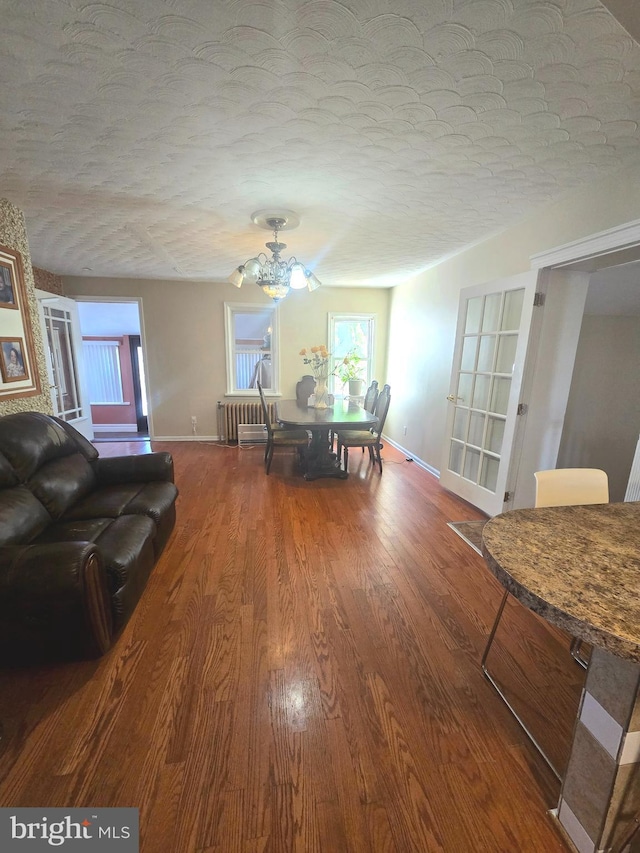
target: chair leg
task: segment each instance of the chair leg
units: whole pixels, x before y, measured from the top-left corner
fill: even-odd
[[[343,454],[344,462],[344,470],[348,472],[348,447],[344,446]]]
[[[587,670],[588,665],[588,661],[581,656],[580,652],[582,645],[582,640],[576,637],[573,637],[571,642],[570,649],[570,653],[571,655],[578,665]]]
[[[618,844],[611,849],[611,853],[623,853],[629,846],[636,837],[640,831],[640,815],[636,815],[633,819],[627,831]]]
[[[266,474],[268,475],[270,470],[273,454],[274,448],[271,444],[268,448],[266,463]]]
[[[508,596],[508,591],[505,590],[495,618],[494,622],[485,647],[481,662],[481,667],[486,675],[486,661],[493,643],[495,636]]]
[[[481,660],[481,666],[483,673],[510,711],[533,745],[547,764],[558,780],[562,781],[562,776],[557,770],[527,726],[523,721],[507,698],[505,694],[486,667],[486,663],[499,623],[501,619],[508,596],[508,591],[505,590]]]
[[[375,452],[380,470],[380,474],[382,475],[382,462],[380,449],[380,445],[376,445],[375,450]]]

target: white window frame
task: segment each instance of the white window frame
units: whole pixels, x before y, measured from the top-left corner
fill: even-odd
[[[265,396],[280,396],[280,358],[279,335],[279,313],[277,304],[229,303],[225,302],[225,340],[226,362],[226,396],[259,397],[258,389],[248,388],[241,389],[236,387],[235,364],[235,315],[240,314],[264,314],[271,311],[271,322],[272,389],[264,389]]]
[[[375,356],[375,328],[377,315],[372,313],[335,312],[328,312],[328,334],[329,348],[331,352],[331,363],[330,392],[335,393],[340,393],[342,389],[339,379],[333,375],[336,365],[334,354],[333,355],[336,322],[345,321],[364,321],[368,323],[368,341],[369,357],[367,361],[365,388],[369,386],[373,379]]]

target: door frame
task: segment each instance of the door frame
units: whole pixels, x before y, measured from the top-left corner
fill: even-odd
[[[77,302],[104,303],[136,303],[138,307],[138,316],[139,320],[141,344],[146,374],[145,375],[147,396],[148,424],[149,438],[152,439],[154,434],[151,383],[149,372],[149,363],[146,342],[146,338],[142,297],[124,296],[103,296],[78,294],[74,294],[73,299]]]
[[[530,256],[531,269],[540,271],[539,283],[546,300],[543,310],[535,313],[521,396],[528,408],[526,414],[518,420],[508,487],[512,497],[505,509],[533,506],[535,494],[534,471],[555,467],[557,461],[590,275],[600,269],[640,259],[640,220],[634,220]],[[565,367],[561,374],[550,375],[544,364],[553,358]]]

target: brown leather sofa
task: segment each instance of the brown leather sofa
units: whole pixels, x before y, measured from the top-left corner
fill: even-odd
[[[36,412],[0,416],[0,661],[7,663],[97,658],[111,647],[129,619],[145,587],[150,574],[174,527],[177,490],[173,482],[173,460],[168,452],[100,459],[97,449],[76,430],[59,419]]]

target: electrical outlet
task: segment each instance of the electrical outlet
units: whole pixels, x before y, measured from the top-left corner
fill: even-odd
[[[403,428],[403,435],[406,436],[407,434],[407,428],[406,424]]]

